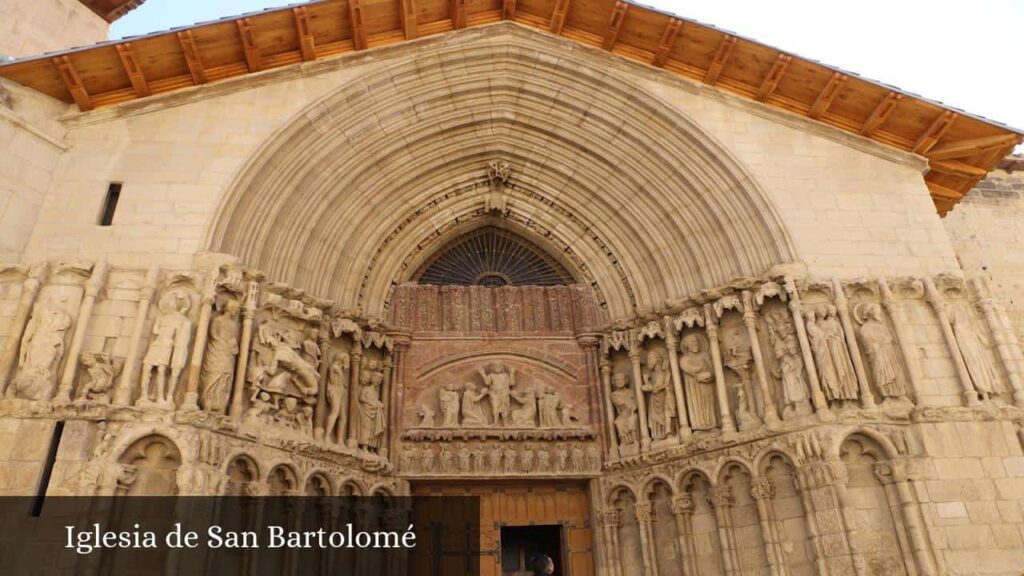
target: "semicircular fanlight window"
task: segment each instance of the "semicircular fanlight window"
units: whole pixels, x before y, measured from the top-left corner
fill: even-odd
[[[453,240],[426,263],[414,277],[420,284],[451,285],[515,286],[532,285],[546,286],[571,284],[575,281],[564,267],[529,241],[496,227],[486,227],[461,236]]]

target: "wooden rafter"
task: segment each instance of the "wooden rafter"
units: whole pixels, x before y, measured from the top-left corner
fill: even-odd
[[[926,131],[919,136],[911,150],[918,154],[927,154],[941,139],[950,128],[958,116],[957,114],[951,111],[944,111],[935,119]]]
[[[606,29],[602,43],[602,48],[609,51],[613,49],[626,16],[630,5],[622,0],[618,0],[615,4]]]
[[[416,0],[401,0],[401,10],[403,34],[406,40],[414,39],[418,37],[418,27],[417,4]]]
[[[896,109],[898,103],[903,99],[903,95],[890,91],[885,96],[874,109],[862,126],[860,130],[860,134],[867,137],[873,136],[876,132],[886,121]]]
[[[92,99],[84,87],[79,74],[71,62],[68,56],[57,56],[52,59],[53,64],[55,65],[66,88],[71,95],[74,101],[82,111],[87,111],[93,109]]]
[[[704,76],[703,81],[705,84],[714,85],[717,81],[721,73],[728,61],[731,55],[737,39],[734,35],[726,35],[722,40],[710,65]]]
[[[787,54],[779,53],[776,57],[775,61],[758,88],[756,99],[762,102],[766,101],[775,91],[785,75],[787,69],[793,58]]]
[[[941,185],[931,182],[926,182],[927,185],[932,196],[937,198],[956,201],[962,198],[963,193]]]
[[[116,49],[120,60],[124,69],[135,92],[138,97],[145,97],[150,95],[151,91],[145,76],[138,63],[133,49],[131,43],[127,43],[116,45]]]
[[[932,160],[944,160],[965,157],[994,149],[1015,145],[1020,142],[1020,137],[1012,134],[1003,134],[951,142],[931,148],[927,155]]]
[[[550,32],[557,35],[560,35],[564,26],[570,4],[570,0],[556,0],[555,6],[550,19],[549,28]]]
[[[310,27],[310,21],[307,8],[303,6],[293,8],[293,13],[301,52],[303,61],[314,61],[317,57],[315,44],[315,40]]]
[[[261,56],[251,19],[245,18],[236,21],[239,34],[243,47],[247,66],[250,72],[257,72],[263,69]]]
[[[466,27],[467,23],[467,11],[466,0],[450,0],[450,11],[452,23],[454,29],[462,29]]]
[[[831,77],[819,94],[808,112],[808,116],[815,119],[819,118],[826,112],[840,92],[848,79],[848,75],[836,72]]]
[[[682,21],[672,17],[668,22],[662,36],[651,62],[652,66],[663,67],[667,61],[670,53],[674,46],[682,26]]]
[[[505,20],[514,20],[516,13],[516,0],[503,0],[502,9],[502,18]]]
[[[352,31],[352,36],[353,46],[355,50],[362,50],[367,48],[367,35],[365,25],[365,8],[363,5],[363,0],[348,0],[349,13]]]
[[[982,178],[987,175],[987,171],[981,168],[956,160],[930,160],[930,170],[943,174],[965,178]]]
[[[186,63],[192,77],[194,84],[198,85],[207,83],[206,72],[197,46],[193,35],[191,31],[187,30],[176,33],[181,47]]]

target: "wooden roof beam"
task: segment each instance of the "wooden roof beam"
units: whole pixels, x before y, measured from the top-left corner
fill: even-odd
[[[296,30],[299,40],[300,49],[303,61],[314,61],[317,57],[315,43],[315,39],[311,31],[308,10],[305,6],[299,6],[292,9],[295,22]]]
[[[367,35],[365,25],[365,6],[363,6],[363,0],[348,0],[353,45],[355,50],[362,50],[367,48]]]
[[[875,108],[860,129],[860,134],[867,137],[873,136],[878,129],[883,125],[896,108],[897,104],[905,97],[895,92],[890,91]]]
[[[930,170],[936,172],[952,176],[967,178],[984,178],[988,172],[982,168],[956,160],[932,160],[930,163]]]
[[[920,135],[912,148],[913,152],[924,155],[928,153],[946,133],[959,115],[951,111],[944,111],[938,116],[924,133]]]
[[[466,0],[450,0],[451,7],[450,11],[453,28],[457,30],[465,28],[467,24],[467,15]]]
[[[667,61],[670,53],[674,46],[682,26],[682,21],[677,19],[671,18],[667,24],[651,62],[652,66],[663,67]]]
[[[141,98],[151,95],[151,90],[143,72],[138,64],[134,51],[130,42],[114,45],[125,71],[128,76],[137,97]]]
[[[516,13],[516,0],[503,0],[503,4],[502,17],[505,20],[514,20]]]
[[[193,80],[194,84],[199,85],[204,84],[208,81],[198,48],[195,42],[194,36],[190,30],[187,30],[176,33],[183,52],[184,57]]]
[[[772,66],[760,85],[756,98],[759,101],[764,102],[773,94],[784,77],[788,67],[792,60],[791,56],[779,52]]]
[[[400,0],[401,10],[401,19],[404,36],[406,40],[411,40],[418,37],[418,10],[416,0]]]
[[[82,84],[81,78],[77,71],[72,64],[68,56],[57,56],[52,59],[65,86],[75,102],[81,111],[85,112],[93,109],[94,105],[90,96]]]
[[[848,79],[848,75],[836,72],[831,77],[819,94],[809,110],[808,114],[809,118],[818,119],[826,112],[840,92]]]
[[[929,189],[930,193],[933,197],[948,200],[956,201],[962,198],[964,194],[956,190],[931,182],[926,182],[927,186]]]
[[[564,26],[570,3],[570,0],[557,0],[550,20],[549,29],[552,34],[560,35]]]
[[[629,3],[619,0],[615,4],[603,37],[602,48],[610,52],[614,47],[623,23],[629,8]]]
[[[235,22],[237,26],[244,51],[247,66],[250,72],[257,72],[262,70],[262,58],[256,41],[255,34],[251,19],[245,18]]]
[[[1020,142],[1021,137],[1014,134],[1004,134],[970,139],[953,142],[932,148],[927,155],[930,160],[944,160],[969,156],[990,150],[1014,145]]]
[[[737,39],[734,35],[726,35],[722,40],[710,65],[703,78],[703,82],[710,85],[714,85],[717,81],[721,73],[728,61],[731,55]]]

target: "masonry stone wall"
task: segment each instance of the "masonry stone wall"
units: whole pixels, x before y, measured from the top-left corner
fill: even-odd
[[[48,52],[93,44],[107,39],[109,24],[89,9],[80,0],[0,0],[0,13],[3,17],[0,21],[0,54],[19,58],[35,56]]]

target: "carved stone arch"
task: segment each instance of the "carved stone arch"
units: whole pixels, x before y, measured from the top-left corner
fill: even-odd
[[[617,483],[608,490],[608,496],[606,499],[606,504],[610,506],[614,506],[614,503],[624,494],[629,494],[627,495],[635,500],[633,501],[639,501],[637,492],[631,485],[624,483]]]
[[[755,458],[755,470],[759,471],[762,492],[768,517],[766,525],[762,527],[766,535],[771,535],[772,551],[788,573],[794,576],[809,576],[817,573],[818,553],[808,525],[808,517],[812,513],[809,495],[803,494],[797,480],[796,459],[787,451],[777,447],[769,447]]]
[[[677,489],[677,493],[681,493],[684,489],[685,485],[689,481],[695,476],[701,477],[711,486],[715,485],[713,480],[714,476],[714,471],[709,471],[699,466],[694,466],[681,470],[676,476],[675,482]]]
[[[427,366],[414,376],[417,380],[421,380],[429,378],[439,371],[457,364],[470,362],[485,357],[489,359],[500,360],[510,357],[525,359],[559,373],[569,379],[576,379],[576,373],[565,366],[564,362],[556,356],[547,354],[541,351],[534,351],[506,348],[496,348],[483,351],[474,351],[456,355],[446,356]]]
[[[681,111],[640,86],[599,52],[566,49],[561,40],[509,25],[495,30],[501,41],[465,33],[443,43],[424,44],[423,49],[354,79],[305,108],[277,131],[239,173],[222,202],[207,234],[209,249],[237,255],[269,276],[348,306],[361,304],[370,315],[381,315],[390,285],[402,276],[402,259],[443,221],[468,218],[483,211],[489,187],[479,185],[486,162],[501,158],[513,167],[510,215],[531,214],[555,245],[572,246],[594,272],[613,319],[632,316],[634,307],[651,308],[736,277],[760,274],[771,266],[796,259],[791,241],[770,199],[732,153]],[[445,203],[444,214],[423,207],[433,198]],[[413,223],[397,236],[391,234],[405,220]],[[561,97],[552,99],[550,85],[560,85]],[[553,197],[563,205],[564,211],[550,210]],[[444,106],[416,106],[444,101]],[[565,214],[579,214],[576,223]]]
[[[720,485],[725,474],[730,467],[739,467],[749,476],[753,478],[755,474],[753,466],[746,461],[736,456],[728,456],[717,463],[712,476],[715,480],[715,486]]]
[[[660,473],[655,473],[645,482],[642,488],[639,492],[639,495],[642,501],[650,501],[651,492],[660,484],[666,485],[672,495],[676,495],[676,489],[675,485],[669,477]]]
[[[247,453],[238,451],[231,454],[225,461],[223,472],[227,478],[223,490],[228,494],[236,494],[241,495],[251,491],[253,484],[260,481],[261,477],[259,465],[255,459]]]
[[[289,495],[295,493],[299,488],[299,476],[294,466],[289,463],[281,463],[272,467],[266,477],[267,491],[269,495]]]
[[[362,496],[368,494],[366,489],[362,482],[355,478],[343,478],[337,483],[338,495],[343,496]]]
[[[117,461],[124,466],[125,473],[118,483],[118,494],[137,496],[168,496],[176,494],[178,489],[178,472],[183,462],[181,453],[176,443],[166,436],[159,434],[148,434],[135,441],[124,450]]]
[[[867,426],[861,425],[857,425],[852,427],[840,434],[835,435],[830,452],[835,456],[841,456],[842,448],[847,441],[854,437],[860,436],[868,438],[871,442],[867,444],[871,449],[877,453],[878,460],[888,460],[899,457],[899,452],[891,440],[877,430]]]
[[[331,496],[335,493],[335,489],[330,479],[330,474],[320,469],[311,472],[307,477],[304,483],[306,496]]]
[[[182,430],[176,428],[160,425],[144,425],[140,427],[132,427],[123,432],[111,445],[109,454],[122,454],[133,444],[150,435],[162,436],[170,440],[174,445],[181,456],[182,462],[190,462],[198,460],[198,442],[184,441]]]
[[[392,487],[384,484],[377,484],[372,487],[368,493],[373,496],[393,497],[397,495]]]
[[[791,465],[795,468],[799,459],[795,453],[787,447],[776,445],[770,445],[763,448],[753,457],[752,462],[751,469],[754,474],[755,478],[763,477],[766,465],[769,459],[774,456],[781,456]]]
[[[715,487],[707,471],[696,467],[685,470],[679,475],[678,488],[680,511],[683,516],[684,527],[680,534],[682,558],[688,567],[687,574],[704,574],[720,575],[724,574],[723,549],[717,510],[712,506],[711,500]]]

